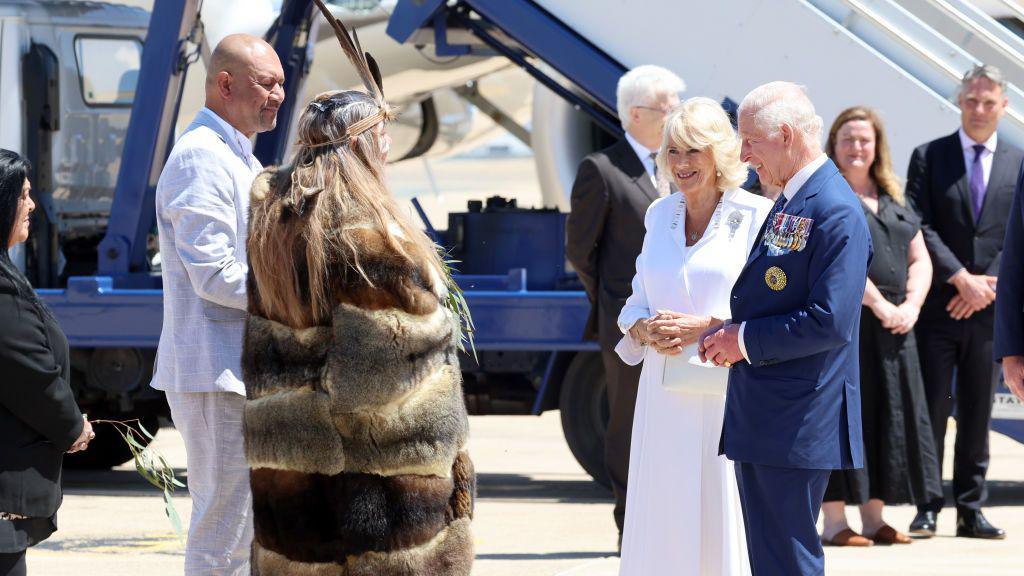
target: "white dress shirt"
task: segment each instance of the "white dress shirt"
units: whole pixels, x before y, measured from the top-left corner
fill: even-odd
[[[968,178],[970,177],[971,169],[974,161],[975,153],[973,146],[977,144],[981,144],[986,147],[981,154],[981,160],[983,175],[983,185],[987,189],[992,168],[993,162],[993,156],[997,145],[998,133],[994,132],[990,138],[984,142],[977,142],[970,138],[961,126],[958,132],[964,158]]]
[[[232,141],[228,143],[234,152],[251,168],[253,167],[252,156],[253,146],[251,140],[221,117],[205,106],[198,112],[212,119],[222,128],[223,133],[232,137]]]
[[[657,181],[655,177],[655,162],[651,155],[652,153],[656,154],[657,151],[652,151],[641,144],[627,131],[625,134],[625,138],[642,163],[648,174],[653,185],[657,188]]]
[[[782,194],[784,199],[783,210],[788,203],[818,169],[822,167],[828,159],[827,155],[823,154],[805,166],[794,175],[787,183],[784,188]],[[745,326],[746,322],[741,322],[738,334],[738,346],[743,358],[749,362],[749,358],[744,341]],[[768,226],[772,225],[769,221]]]

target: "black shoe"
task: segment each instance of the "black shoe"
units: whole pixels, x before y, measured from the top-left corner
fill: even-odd
[[[959,537],[965,537],[987,539],[1006,539],[1006,531],[996,527],[989,523],[980,510],[976,511],[958,511],[958,518],[956,535]]]
[[[919,538],[930,538],[934,536],[936,532],[937,518],[937,513],[933,511],[918,511],[909,528],[909,533]]]

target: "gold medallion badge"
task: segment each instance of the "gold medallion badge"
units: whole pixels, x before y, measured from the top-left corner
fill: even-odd
[[[787,283],[787,277],[784,271],[780,268],[776,266],[772,266],[765,272],[765,281],[769,288],[774,291],[780,291],[784,289]]]

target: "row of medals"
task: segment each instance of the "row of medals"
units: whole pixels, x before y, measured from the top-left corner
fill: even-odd
[[[783,249],[799,251],[804,249],[809,235],[811,220],[781,213],[776,215],[773,224],[765,233],[764,241],[779,248]]]

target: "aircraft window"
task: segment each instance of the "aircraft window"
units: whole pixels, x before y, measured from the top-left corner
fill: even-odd
[[[86,104],[94,106],[131,106],[134,99],[140,66],[142,43],[135,37],[77,37],[75,41],[75,51],[83,99]]]

